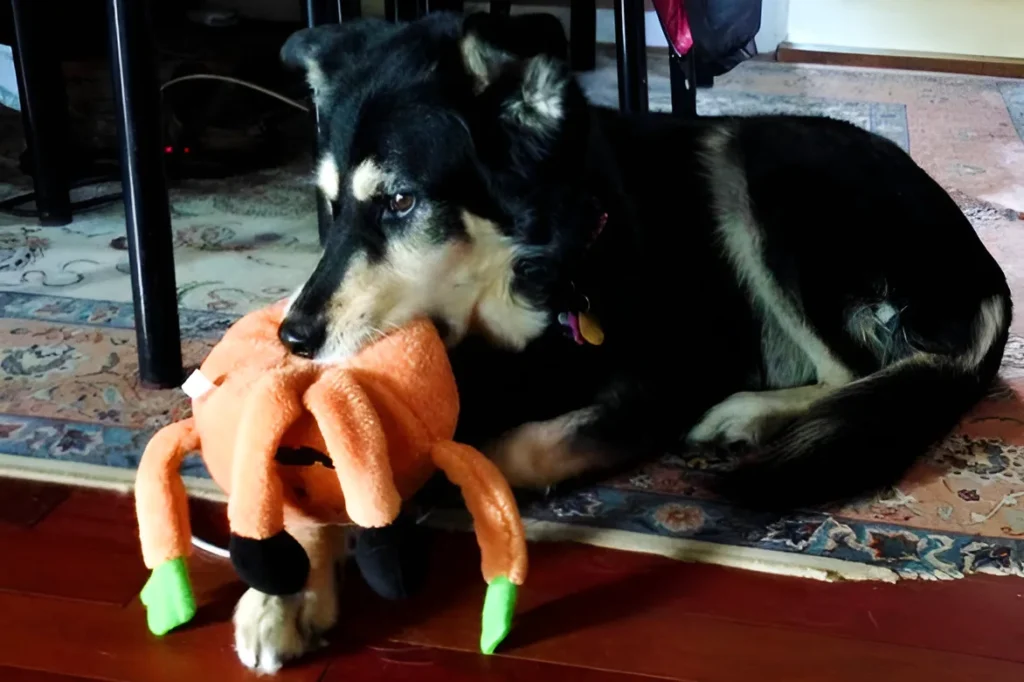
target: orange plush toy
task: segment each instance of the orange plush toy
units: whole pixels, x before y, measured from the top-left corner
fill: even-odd
[[[305,524],[355,524],[366,528],[386,526],[397,518],[403,501],[420,488],[438,467],[461,489],[472,516],[482,555],[482,571],[487,584],[480,649],[491,654],[509,630],[518,586],[525,579],[527,564],[523,527],[511,490],[495,466],[475,449],[452,441],[458,413],[458,393],[443,342],[431,322],[420,319],[380,339],[343,363],[324,364],[290,354],[277,338],[284,302],[249,314],[234,324],[183,388],[193,397],[193,417],[161,428],[147,446],[137,474],[136,501],[144,561],[153,572],[142,593],[150,630],[161,635],[191,619],[196,610],[185,562],[192,546],[186,492],[178,470],[187,453],[200,450],[211,476],[228,495],[232,561],[244,581],[267,594],[291,594],[304,588],[309,570],[309,557],[287,529]],[[278,451],[314,452],[313,463],[296,465],[279,462]]]

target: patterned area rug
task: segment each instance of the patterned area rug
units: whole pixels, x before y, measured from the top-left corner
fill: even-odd
[[[954,578],[975,572],[1024,576],[1024,319],[1017,319],[998,388],[894,490],[842,509],[808,511],[783,518],[746,513],[717,501],[701,489],[702,479],[727,463],[699,452],[675,452],[633,473],[585,490],[522,501],[533,537],[569,540],[826,579]],[[0,474],[128,488],[141,452],[156,427],[187,415],[188,403],[180,391],[146,391],[137,384],[122,210],[116,206],[78,217],[69,227],[51,229],[0,215]],[[1024,83],[1004,80],[796,66],[750,62],[701,93],[701,114],[812,113],[847,119],[896,141],[948,188],[1006,270],[1020,306],[1024,288]],[[233,319],[290,291],[312,267],[316,257],[314,206],[306,163],[222,182],[193,183],[172,193],[177,272],[187,364],[197,364]],[[25,188],[15,168],[18,117],[0,110],[0,197]],[[582,79],[593,100],[615,102],[614,68],[607,63]],[[669,98],[664,64],[653,64],[651,105],[666,108]],[[215,495],[201,464],[192,460],[184,471],[197,494]],[[436,513],[437,524],[461,524],[458,514]]]

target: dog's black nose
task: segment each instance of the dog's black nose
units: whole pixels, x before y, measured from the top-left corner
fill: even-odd
[[[299,313],[292,312],[287,315],[279,327],[279,339],[288,348],[290,352],[301,357],[312,358],[323,344],[326,336],[326,324],[321,318],[309,316]]]

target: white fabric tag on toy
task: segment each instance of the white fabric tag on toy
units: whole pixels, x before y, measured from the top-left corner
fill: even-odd
[[[181,386],[182,390],[193,400],[205,394],[216,386],[198,370],[195,370]]]

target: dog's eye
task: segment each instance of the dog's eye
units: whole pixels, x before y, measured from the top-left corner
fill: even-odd
[[[389,204],[389,211],[398,217],[402,217],[408,214],[415,206],[416,201],[415,196],[408,194],[396,193],[390,197]]]

